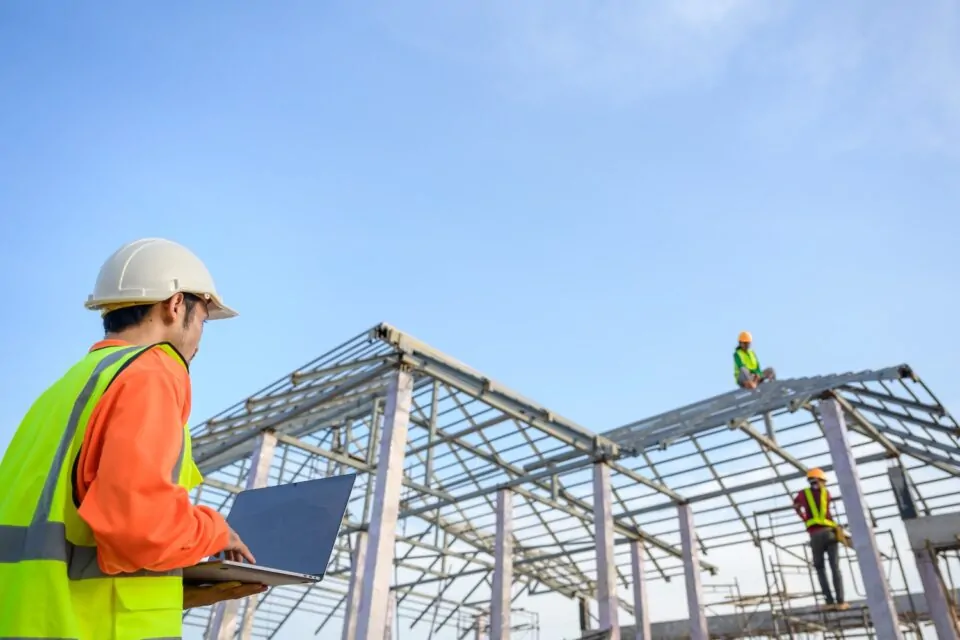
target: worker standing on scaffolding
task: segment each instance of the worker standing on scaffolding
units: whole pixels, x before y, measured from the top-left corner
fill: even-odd
[[[813,468],[807,474],[809,486],[799,493],[794,500],[794,507],[797,513],[804,522],[810,536],[813,560],[822,592],[825,596],[827,609],[845,610],[849,608],[844,599],[843,583],[839,565],[838,546],[842,532],[830,515],[831,498],[826,486],[826,474],[820,468]],[[824,557],[829,560],[835,597],[828,582]]]
[[[739,334],[738,345],[734,353],[734,376],[739,388],[755,389],[760,383],[776,379],[774,368],[761,369],[759,361],[755,353],[751,348],[752,336],[749,331],[744,331]]]

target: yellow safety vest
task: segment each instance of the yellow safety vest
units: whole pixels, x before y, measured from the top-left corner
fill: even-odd
[[[738,347],[735,351],[735,355],[739,354],[742,365],[747,367],[751,371],[756,371],[758,368],[758,359],[753,349],[745,351]],[[734,363],[734,376],[735,380],[739,380],[740,370],[735,356]]]
[[[804,492],[809,508],[810,517],[805,523],[806,527],[817,525],[828,527],[837,527],[834,522],[826,518],[828,498],[826,489],[821,489],[819,494],[820,500],[819,508],[815,502],[811,488],[807,487]]]
[[[155,347],[187,365],[171,345],[162,344],[149,347],[105,347],[89,353],[37,399],[28,412],[0,463],[0,629],[0,639],[43,638],[65,640],[168,640],[182,638],[182,571],[142,572],[109,576],[100,571],[93,532],[79,516],[73,495],[74,465],[81,447],[90,415],[114,377],[136,357]],[[188,491],[203,481],[192,457],[189,428],[184,424],[181,454],[171,478]]]

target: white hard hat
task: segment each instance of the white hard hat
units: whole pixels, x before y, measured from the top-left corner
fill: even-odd
[[[236,317],[237,312],[223,304],[209,272],[201,260],[180,244],[160,238],[147,238],[128,243],[111,255],[102,266],[98,275],[93,293],[86,299],[85,308],[98,309],[104,313],[123,307],[161,302],[180,292],[193,294],[207,300],[210,319],[222,319]]]

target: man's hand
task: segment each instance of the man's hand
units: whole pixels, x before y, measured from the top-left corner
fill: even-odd
[[[223,551],[226,560],[239,562],[245,560],[251,564],[255,563],[255,558],[236,532],[230,527],[228,544]]]
[[[266,591],[268,586],[255,583],[242,583],[238,581],[217,583],[207,586],[200,586],[184,585],[183,598],[183,608],[187,609],[212,605],[218,602],[252,596]]]

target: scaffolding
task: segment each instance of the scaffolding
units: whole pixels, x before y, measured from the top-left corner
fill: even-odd
[[[805,531],[791,507],[754,513],[766,591],[765,601],[776,635],[799,639],[824,637],[833,638],[872,637],[869,613],[866,603],[867,596],[852,548],[841,544],[837,548],[846,598],[851,607],[845,611],[835,611],[825,608]],[[919,622],[923,616],[909,587],[906,567],[893,529],[876,530],[886,579],[894,596],[902,596],[907,605],[898,610],[903,637],[923,638]],[[842,522],[844,513],[841,508],[834,516]]]
[[[960,469],[960,427],[907,364],[871,371],[770,382],[753,391],[737,390],[612,430],[583,427],[388,324],[375,326],[192,429],[195,459],[206,477],[194,500],[221,510],[229,509],[234,495],[252,482],[277,484],[351,472],[359,474],[339,541],[324,581],[316,586],[275,588],[236,611],[234,626],[224,625],[211,609],[189,610],[184,624],[220,637],[309,637],[366,605],[384,621],[386,602],[369,600],[373,581],[389,579],[392,618],[399,627],[429,630],[429,638],[468,638],[480,618],[491,620],[490,637],[502,637],[499,628],[534,625],[513,606],[517,599],[549,592],[596,604],[598,625],[621,637],[620,612],[651,623],[637,584],[676,580],[685,584],[692,619],[705,638],[707,613],[748,620],[740,583],[722,572],[737,572],[737,563],[713,564],[730,549],[770,547],[752,514],[788,506],[809,467],[834,468],[824,429],[824,401],[842,411],[853,461],[863,488],[863,506],[881,529],[900,518],[895,495],[884,481],[889,465],[898,464],[911,475],[919,506],[926,515],[956,510]],[[366,555],[367,577],[360,576],[354,558],[369,538],[382,552]],[[382,504],[396,499],[395,521]],[[762,594],[770,611],[785,608]],[[564,637],[581,637],[585,630],[571,629]],[[271,443],[269,460],[262,455],[265,439]]]
[[[538,613],[524,609],[512,609],[511,614],[511,638],[517,640],[540,640],[540,617]],[[490,640],[490,614],[482,614],[473,616],[463,613],[460,617],[460,621],[457,626],[457,633],[458,637],[466,636],[472,640]]]

